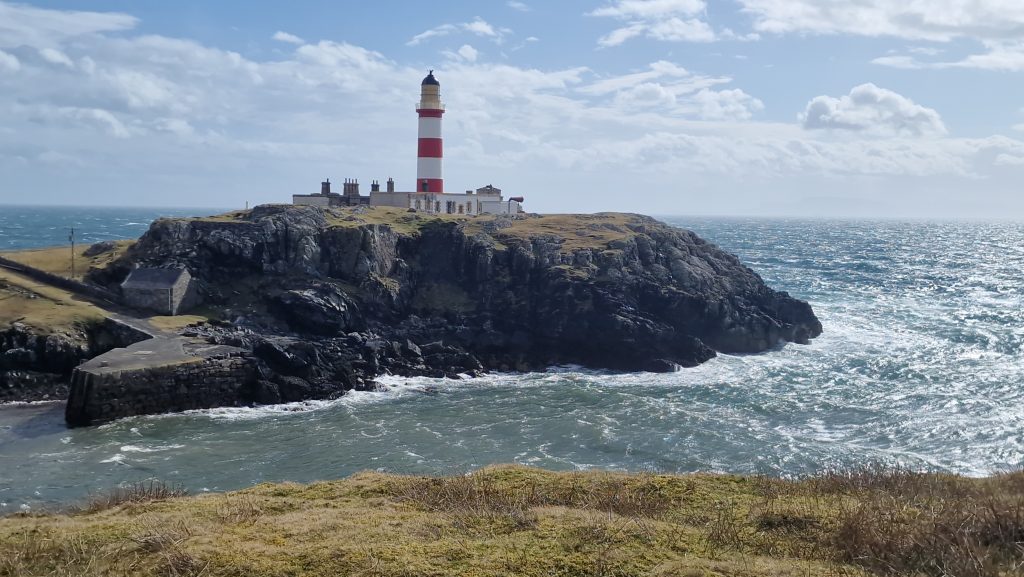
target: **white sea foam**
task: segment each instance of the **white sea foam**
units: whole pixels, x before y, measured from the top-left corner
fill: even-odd
[[[128,445],[124,445],[119,448],[122,453],[152,453],[169,450],[185,448],[185,445],[179,444],[171,444],[167,445],[148,446]]]
[[[262,405],[250,407],[225,407],[185,411],[182,415],[190,415],[203,416],[218,420],[232,421],[261,419],[268,417],[276,417],[322,410],[337,405],[339,400],[314,400],[272,405]]]

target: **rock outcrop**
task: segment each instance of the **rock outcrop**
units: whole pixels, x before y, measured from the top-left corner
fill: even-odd
[[[757,353],[787,342],[804,343],[821,333],[822,327],[808,304],[774,290],[736,258],[693,234],[644,216],[624,214],[440,217],[381,208],[333,209],[270,205],[211,218],[159,220],[120,260],[92,274],[92,281],[114,287],[133,266],[186,266],[198,282],[204,301],[222,312],[232,326],[202,329],[207,341],[252,350],[253,382],[225,402],[274,402],[335,395],[348,389],[372,386],[372,377],[385,372],[407,375],[453,375],[483,370],[536,370],[560,363],[623,371],[667,371],[699,364],[721,353]]]
[[[54,400],[66,398],[68,394],[68,380],[74,368],[83,362],[107,351],[149,338],[149,336],[113,319],[106,319],[78,327],[73,333],[41,333],[21,323],[15,323],[0,333],[0,402]]]

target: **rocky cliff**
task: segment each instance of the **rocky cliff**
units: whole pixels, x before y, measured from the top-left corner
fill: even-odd
[[[644,216],[625,214],[440,217],[385,208],[331,209],[271,205],[209,218],[159,220],[120,260],[92,275],[92,281],[114,287],[134,265],[189,267],[207,306],[223,315],[231,327],[195,329],[211,342],[249,348],[260,366],[244,400],[267,402],[334,395],[348,388],[365,387],[377,373],[451,375],[482,370],[536,370],[560,363],[606,369],[666,371],[699,364],[721,353],[757,353],[788,342],[805,343],[822,332],[809,304],[772,289],[738,259],[691,233]]]
[[[66,398],[68,394],[68,379],[75,367],[91,358],[117,347],[121,347],[150,337],[110,318],[76,326],[73,331],[61,333],[42,333],[38,330],[20,323],[14,323],[6,329],[0,330],[0,402],[54,400]]]

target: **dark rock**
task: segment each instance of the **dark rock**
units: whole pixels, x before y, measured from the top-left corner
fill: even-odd
[[[110,240],[98,242],[93,244],[83,252],[83,256],[89,257],[93,257],[110,252],[115,251],[118,246],[116,241]]]
[[[362,319],[354,302],[336,287],[328,284],[317,284],[313,288],[287,291],[274,298],[271,302],[271,309],[276,316],[284,320],[293,331],[325,336],[331,336],[358,329],[363,326]]]
[[[252,349],[259,375],[244,393],[257,403],[333,396],[352,388],[372,388],[377,374],[450,376],[492,370],[542,370],[550,365],[569,364],[624,371],[672,371],[706,362],[718,353],[756,353],[787,342],[806,343],[823,329],[808,304],[772,289],[736,258],[691,233],[639,215],[498,216],[452,221],[409,212],[397,218],[403,226],[359,222],[360,212],[276,205],[258,207],[232,221],[167,219],[157,221],[125,255],[91,278],[114,287],[133,266],[187,266],[213,306],[221,306],[239,321],[235,327],[203,326],[189,330],[212,343]],[[42,354],[67,355],[72,351],[44,344]],[[22,363],[27,356],[13,351],[1,363]]]

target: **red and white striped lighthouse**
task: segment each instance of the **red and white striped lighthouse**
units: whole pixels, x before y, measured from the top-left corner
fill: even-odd
[[[442,159],[443,155],[442,136],[442,116],[445,112],[443,104],[440,99],[440,87],[431,70],[421,83],[421,99],[416,108],[419,116],[418,137],[417,192],[443,192]]]

